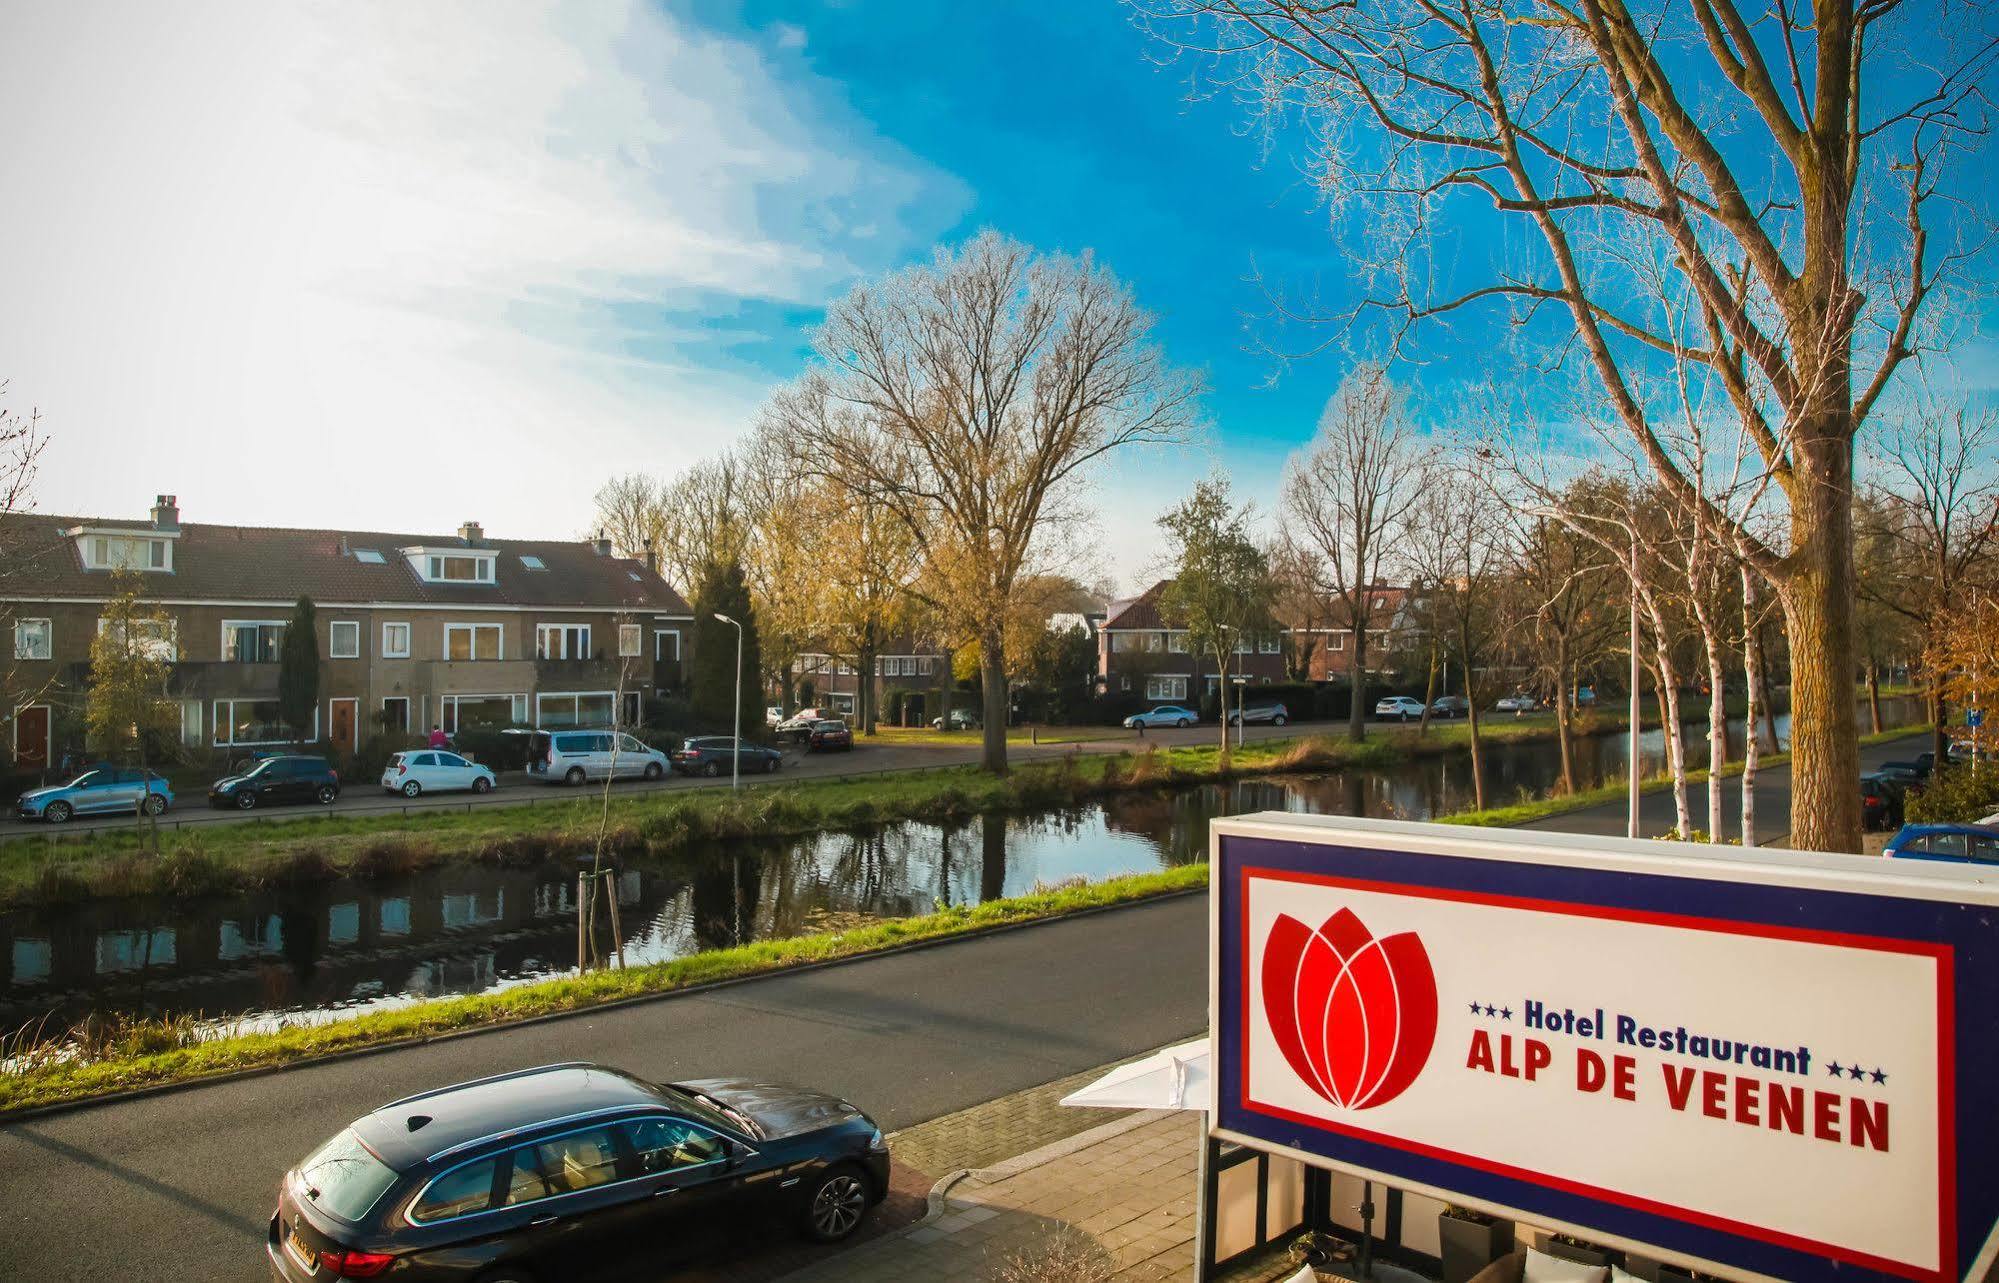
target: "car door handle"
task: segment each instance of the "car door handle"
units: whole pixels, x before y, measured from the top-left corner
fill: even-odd
[[[678,1192],[679,1187],[674,1185],[665,1185],[656,1189],[652,1192],[651,1197],[658,1198],[673,1194]]]
[[[529,1223],[529,1228],[534,1228],[543,1227],[557,1223],[561,1218],[557,1216],[550,1215],[532,1219]]]

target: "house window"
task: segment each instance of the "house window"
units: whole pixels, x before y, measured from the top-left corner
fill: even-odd
[[[1257,649],[1260,654],[1281,654],[1281,640],[1273,637],[1258,639]]]
[[[656,629],[654,633],[654,658],[656,662],[672,661],[677,663],[681,657],[679,631],[674,629]]]
[[[615,692],[539,693],[536,698],[536,725],[542,729],[602,728],[610,725],[614,707]]]
[[[642,720],[642,703],[639,691],[625,691],[623,695],[623,707],[620,725],[629,726],[638,726]]]
[[[919,657],[918,663],[920,675],[929,676],[933,674],[934,670],[934,662],[933,657]]]
[[[1166,646],[1167,651],[1171,653],[1185,654],[1188,650],[1188,641],[1187,634],[1183,632],[1167,633]]]
[[[353,550],[353,555],[357,561],[364,564],[377,565],[385,565],[385,557],[380,551],[372,549],[358,548]]]
[[[170,662],[177,660],[177,629],[174,620],[141,619],[129,621],[136,633],[136,639],[131,650],[150,659],[162,659]],[[121,644],[123,639],[117,635],[115,622],[100,618],[98,624],[99,635],[110,634]]]
[[[285,724],[277,700],[218,700],[214,702],[213,743],[219,746],[234,746],[288,743],[293,737],[290,730]],[[317,724],[317,713],[315,709],[315,733]]]
[[[618,655],[622,658],[636,658],[642,655],[642,628],[636,624],[619,624],[618,629]]]
[[[171,569],[171,540],[128,536],[96,535],[85,538],[82,542],[87,569],[163,571]]]
[[[1164,633],[1144,633],[1145,643],[1145,649],[1149,652],[1156,653],[1166,649],[1168,645],[1168,634]]]
[[[1169,676],[1153,675],[1146,678],[1146,699],[1151,700],[1185,700],[1187,696],[1188,681],[1186,676]]]
[[[329,657],[335,659],[350,659],[359,657],[360,645],[360,624],[356,621],[331,621],[329,640]]]
[[[590,658],[590,627],[586,625],[557,625],[543,624],[537,626],[536,641],[536,658],[557,660]]]
[[[428,573],[427,578],[434,582],[490,583],[493,579],[493,561],[492,557],[441,554],[432,554],[427,557]]]
[[[500,729],[526,723],[526,695],[447,695],[440,698],[440,725],[448,733],[486,729]]]
[[[444,626],[445,642],[445,656],[447,660],[497,660],[503,657],[501,624],[448,624]]]
[[[182,742],[190,746],[200,744],[202,733],[202,703],[198,701],[186,701],[181,704],[182,720]]]
[[[52,621],[45,618],[25,618],[15,621],[15,656],[17,660],[49,660],[52,654]]]
[[[281,621],[244,621],[224,620],[222,627],[222,657],[225,662],[252,663],[278,662],[286,624]]]
[[[546,569],[544,561],[537,556],[523,554],[518,558],[524,568],[535,571],[541,571]]]
[[[381,655],[385,658],[408,658],[410,654],[411,627],[407,622],[387,622],[382,625]]]
[[[409,728],[409,701],[407,697],[392,696],[382,699],[381,725],[385,732],[406,732]]]
[[[1344,651],[1346,647],[1347,636],[1343,633],[1333,633],[1329,639],[1329,649],[1333,651]]]

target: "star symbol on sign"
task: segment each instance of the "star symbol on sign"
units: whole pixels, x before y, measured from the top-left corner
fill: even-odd
[[[1469,1004],[1470,1012],[1475,1016],[1480,1014],[1482,1010],[1481,1003],[1474,1001]]]
[[[1500,1017],[1505,1020],[1510,1020],[1512,1015],[1510,1008],[1501,1008]]]
[[[1828,1066],[1828,1071],[1831,1076],[1838,1077],[1842,1076],[1843,1071],[1839,1063],[1835,1061]]]
[[[1490,1005],[1485,1006],[1485,1014],[1489,1017],[1496,1015],[1496,1009]]]
[[[1860,1066],[1856,1064],[1849,1068],[1849,1077],[1854,1080],[1861,1080],[1864,1076],[1864,1072]]]
[[[1878,1067],[1871,1072],[1872,1081],[1877,1084],[1882,1084],[1886,1082],[1888,1076]]]

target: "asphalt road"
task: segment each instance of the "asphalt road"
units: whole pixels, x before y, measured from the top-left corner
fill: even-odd
[[[698,994],[16,1123],[0,1128],[0,1277],[45,1280],[265,1279],[262,1241],[281,1171],[354,1117],[391,1099],[439,1084],[551,1061],[594,1058],[657,1079],[748,1074],[840,1092],[895,1129],[1200,1033],[1206,1026],[1206,900],[1191,896],[808,972],[777,976]]]
[[[579,791],[531,778],[521,771],[504,773],[500,788],[486,795],[458,793],[425,796],[412,800],[385,793],[375,780],[351,781],[333,807],[289,806],[249,812],[208,808],[204,792],[191,789],[178,794],[176,808],[160,821],[168,829],[215,824],[277,822],[328,813],[344,816],[415,813],[430,809],[457,810],[489,806],[518,806],[575,799]],[[979,736],[967,731],[956,744],[861,744],[849,753],[809,753],[791,748],[778,775],[746,775],[743,786],[758,787],[803,778],[813,779],[972,764],[980,760]],[[1078,753],[1120,752],[1152,742],[1166,746],[1213,743],[1220,733],[1213,725],[1184,729],[1154,729],[1141,739],[1132,732],[1107,729],[1101,738],[1079,743],[1009,746],[1013,761]],[[135,817],[123,815],[80,817],[60,826],[14,820],[0,821],[0,842],[134,827]],[[659,782],[621,781],[613,785],[616,795],[697,788],[730,787],[730,777],[692,778],[670,774]],[[1329,729],[1329,725],[1293,725],[1282,728],[1260,725],[1245,727],[1247,740],[1289,737]]]

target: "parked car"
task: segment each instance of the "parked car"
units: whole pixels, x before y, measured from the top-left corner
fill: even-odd
[[[1574,693],[1574,705],[1579,708],[1593,707],[1596,702],[1596,694],[1592,686],[1578,686]]]
[[[775,729],[780,736],[793,738],[803,742],[808,738],[811,728],[821,721],[837,715],[832,710],[818,707],[808,707],[801,710],[780,722]]]
[[[1863,812],[1863,827],[1872,830],[1877,830],[1900,826],[1903,822],[1904,799],[1903,788],[1877,774],[1862,775],[1859,782]]]
[[[982,728],[982,721],[980,715],[976,710],[965,708],[953,708],[948,715],[949,729],[954,731],[965,730],[977,730]],[[946,716],[941,716],[931,719],[930,726],[934,729],[946,729]]]
[[[647,745],[628,733],[605,730],[579,731],[536,732],[529,741],[528,770],[531,778],[576,785],[609,777],[659,780],[671,766],[666,754]]]
[[[773,705],[766,708],[765,713],[765,722],[768,727],[775,728],[784,720],[784,713],[782,707]]]
[[[330,805],[338,799],[341,787],[337,771],[322,757],[286,754],[265,758],[246,771],[216,780],[209,788],[208,799],[211,806],[251,810],[263,805],[308,802]]]
[[[1928,771],[1911,762],[1886,762],[1877,767],[1874,773],[1884,779],[1901,787],[1905,793],[1919,795],[1925,791],[1929,778]]]
[[[1518,713],[1536,711],[1540,706],[1540,701],[1536,696],[1526,693],[1516,693],[1497,700],[1496,711]]]
[[[52,824],[64,823],[77,815],[114,813],[135,815],[143,808],[145,814],[158,816],[170,809],[175,798],[165,779],[154,772],[105,764],[86,770],[67,783],[31,790],[19,796],[14,813],[21,820],[43,819]]]
[[[385,791],[413,798],[427,792],[467,791],[485,795],[497,786],[497,775],[491,768],[470,761],[456,753],[442,750],[413,750],[395,753],[385,765],[380,782]]]
[[[1376,717],[1386,719],[1393,718],[1405,722],[1421,718],[1426,708],[1422,701],[1408,696],[1391,696],[1379,700],[1376,705],[1374,711]]]
[[[829,751],[834,750],[849,751],[854,747],[851,729],[844,720],[827,718],[815,723],[807,735],[807,746],[810,751]]]
[[[1438,698],[1430,706],[1431,716],[1436,717],[1448,718],[1468,716],[1470,710],[1470,704],[1468,699],[1462,696],[1447,695]]]
[[[1955,862],[1999,864],[1999,827],[1987,824],[1949,823],[1911,823],[1903,826],[1885,848],[1884,855],[1893,858],[1915,858]]]
[[[1229,724],[1252,724],[1265,723],[1280,726],[1286,725],[1289,719],[1287,707],[1281,703],[1277,703],[1230,711]]]
[[[829,1244],[849,1237],[889,1189],[888,1145],[870,1116],[840,1098],[813,1091],[729,1078],[658,1085],[601,1065],[570,1063],[529,1069],[450,1086],[390,1103],[354,1121],[283,1176],[265,1244],[271,1275],[281,1283],[381,1276],[407,1282],[654,1277],[714,1239],[716,1230],[781,1221],[808,1239]]]
[[[1126,729],[1168,726],[1179,727],[1189,727],[1198,723],[1199,717],[1195,712],[1184,707],[1173,705],[1161,705],[1126,718],[1123,724]]]
[[[691,737],[672,756],[673,769],[682,774],[714,777],[731,773],[733,737],[727,736]],[[783,752],[771,747],[746,742],[741,745],[740,763],[735,770],[740,774],[777,772],[782,762]]]

